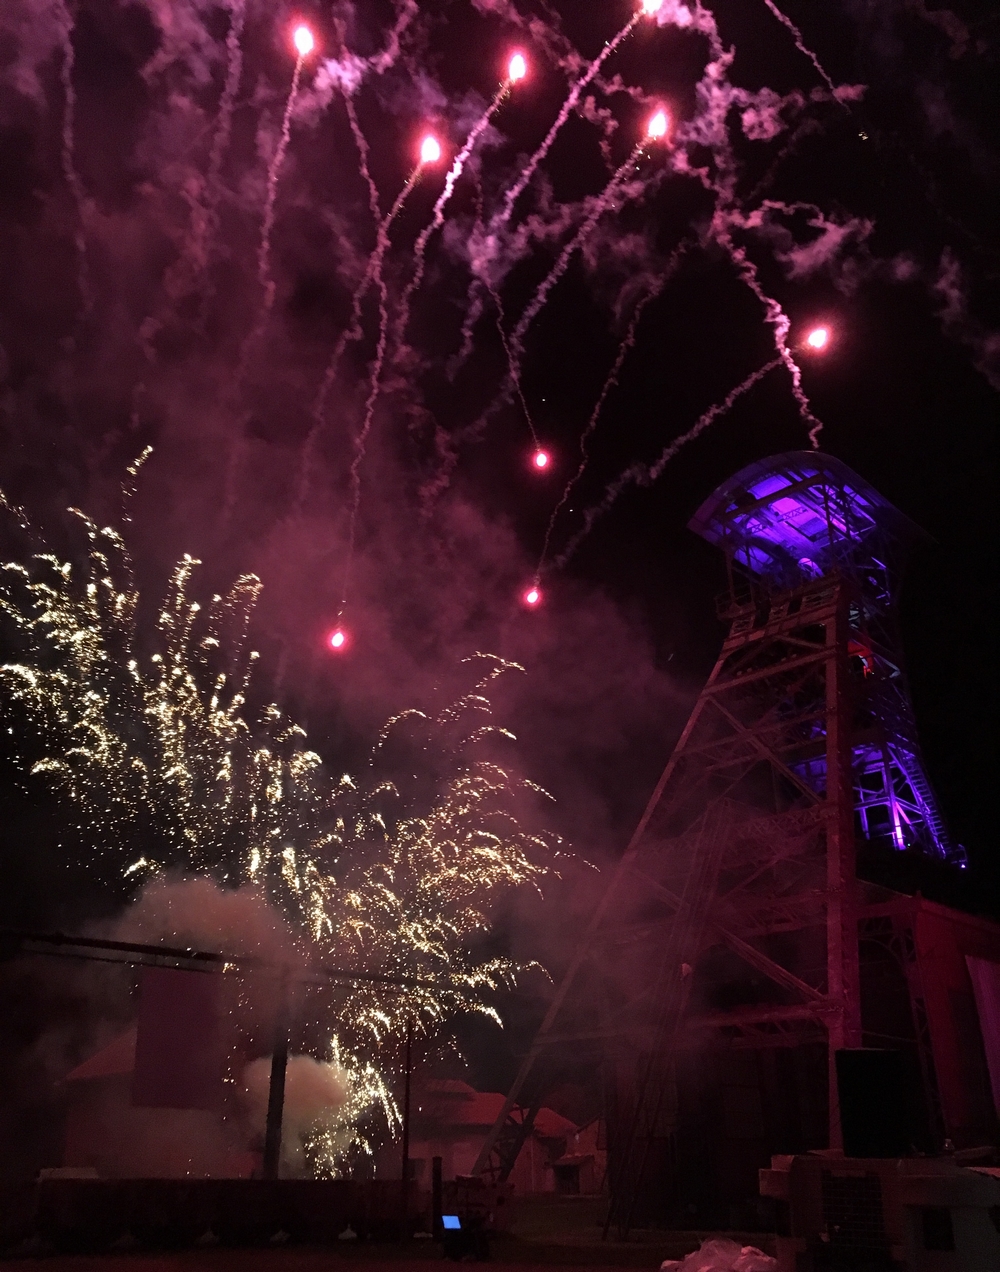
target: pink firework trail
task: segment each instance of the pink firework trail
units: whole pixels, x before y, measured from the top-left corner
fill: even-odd
[[[569,541],[563,551],[553,563],[553,568],[561,568],[570,560],[579,545],[599,518],[609,511],[623,491],[630,485],[648,486],[657,480],[671,459],[686,445],[697,437],[717,419],[728,412],[736,401],[773,370],[783,364],[780,355],[756,370],[730,392],[722,402],[715,404],[702,415],[692,428],[673,441],[652,465],[633,464],[608,486],[603,500],[586,512],[583,526]]]
[[[470,261],[472,276],[468,289],[464,317],[460,335],[459,351],[448,361],[447,370],[449,379],[453,380],[473,351],[475,330],[485,307],[483,294],[488,285],[482,276],[489,269],[489,261],[481,256],[486,245],[486,234],[483,215],[483,195],[482,182],[477,178],[476,216],[471,241]]]
[[[587,240],[602,216],[612,204],[613,199],[623,193],[623,181],[629,170],[634,168],[650,142],[664,139],[668,129],[668,120],[665,111],[658,111],[649,123],[646,137],[634,147],[627,159],[614,173],[603,191],[595,200],[576,234],[564,247],[549,273],[539,286],[520,318],[509,340],[503,337],[502,325],[498,325],[508,358],[510,378],[523,405],[536,446],[538,441],[527,410],[521,385],[521,361],[525,351],[524,340],[529,327],[544,306],[551,291],[563,276],[576,252]],[[494,405],[503,400],[502,394]],[[492,405],[487,414],[493,411]]]
[[[559,500],[553,509],[546,530],[535,576],[539,578],[546,564],[550,542],[559,514],[585,471],[589,460],[588,444],[598,425],[606,400],[617,385],[624,363],[635,344],[638,329],[643,313],[650,303],[661,295],[667,283],[674,273],[682,257],[690,247],[691,243],[683,243],[673,253],[662,275],[654,287],[639,300],[633,311],[623,340],[586,425],[579,438],[580,461],[576,470],[568,480]]]
[[[271,239],[274,223],[278,181],[290,140],[291,120],[299,88],[304,59],[312,47],[307,48],[297,47],[297,54],[292,81],[283,116],[280,136],[269,166],[267,177],[267,189],[258,256],[258,279],[264,294],[264,300],[259,328],[263,324],[273,305],[276,287],[270,268]]]
[[[351,320],[337,342],[318,390],[312,413],[313,422],[304,444],[295,507],[300,512],[307,493],[311,472],[312,458],[319,433],[323,427],[327,400],[338,373],[340,361],[348,344],[362,339],[364,333],[362,319],[362,303],[372,285],[378,288],[380,328],[376,360],[379,379],[384,357],[388,319],[387,292],[382,275],[384,260],[390,244],[389,229],[402,210],[410,193],[422,175],[422,165],[418,165],[411,173],[388,213],[379,221],[375,246],[370,256],[363,276],[352,297]],[[369,413],[366,407],[366,425],[357,442],[363,447],[370,425]],[[352,463],[351,477],[353,490],[356,478],[355,467]]]
[[[253,349],[265,331],[276,293],[276,285],[270,270],[271,235],[273,230],[278,180],[290,140],[291,120],[298,92],[304,60],[314,47],[313,35],[305,26],[299,26],[293,34],[296,56],[292,80],[284,111],[280,136],[267,172],[267,189],[258,254],[258,280],[263,291],[263,302],[256,322],[244,340],[232,388],[233,397],[238,397],[243,385]],[[232,446],[225,480],[222,507],[222,524],[228,525],[235,503],[237,479],[244,451],[243,437],[240,432]]]
[[[354,453],[350,470],[350,499],[348,541],[341,598],[341,614],[346,606],[353,563],[357,522],[361,498],[361,480],[360,473],[379,395],[388,335],[388,291],[381,272],[381,265],[389,245],[388,229],[402,208],[410,192],[418,181],[425,164],[435,162],[440,155],[440,147],[433,137],[426,137],[421,146],[421,160],[398,196],[392,208],[379,226],[378,239],[373,259],[377,257],[378,265],[372,275],[379,292],[379,332],[377,345],[370,372],[369,387],[362,424],[355,440]]]
[[[62,34],[63,55],[60,71],[60,77],[63,90],[63,111],[61,135],[61,162],[64,178],[74,201],[77,218],[74,239],[78,262],[77,285],[85,317],[89,316],[94,307],[94,298],[91,290],[86,241],[86,197],[81,180],[74,164],[76,96],[73,75],[75,58],[72,40],[73,21],[68,6],[63,2],[59,22]]]
[[[765,309],[765,320],[772,328],[779,360],[784,363],[789,372],[792,392],[799,409],[800,416],[809,428],[809,441],[814,451],[819,449],[819,435],[823,427],[822,422],[813,414],[809,400],[802,387],[802,373],[787,343],[787,336],[791,325],[790,320],[777,300],[767,294],[760,283],[757,269],[743,248],[734,244],[728,226],[717,226],[715,235],[718,242],[726,249],[744,282],[757,298]]]
[[[394,333],[394,342],[397,358],[403,350],[409,318],[411,297],[421,284],[425,273],[426,250],[431,237],[444,223],[445,210],[468,159],[491,120],[505,100],[513,84],[524,75],[522,58],[519,74],[511,73],[500,86],[486,110],[474,125],[448,171],[443,189],[434,206],[431,220],[420,233],[414,245],[414,272],[401,297]]]
[[[233,0],[230,9],[230,25],[226,40],[227,56],[227,74],[220,100],[218,120],[209,157],[207,189],[206,200],[208,204],[211,222],[208,228],[213,232],[217,230],[217,208],[221,195],[221,171],[230,140],[234,106],[242,76],[242,37],[245,21],[245,0]]]
[[[520,376],[520,362],[515,360],[514,352],[505,330],[505,315],[501,297],[493,285],[486,280],[485,285],[494,303],[496,314],[496,326],[508,363],[510,379],[523,412],[534,446],[539,448],[540,442],[522,388]]]
[[[791,20],[777,6],[773,0],[764,0],[765,5],[776,19],[791,33],[796,47],[812,64],[826,85],[832,95],[839,100],[836,88],[832,80],[816,56],[805,44],[800,31]]]
[[[345,93],[344,99],[346,112],[351,130],[359,154],[359,170],[368,190],[369,206],[376,225],[380,223],[381,213],[379,193],[370,172],[368,160],[369,146],[360,126],[351,93]]]
[[[594,201],[587,215],[574,236],[564,247],[552,268],[536,290],[534,295],[522,314],[511,336],[510,343],[514,356],[511,366],[511,376],[518,380],[521,360],[524,352],[524,339],[531,324],[544,306],[552,290],[566,272],[573,257],[591,235],[601,217],[610,208],[613,199],[621,192],[623,179],[630,169],[634,169],[647,144],[646,139],[635,147],[627,159],[614,173],[603,191]]]
[[[563,105],[545,138],[533,155],[517,180],[506,195],[503,208],[498,219],[498,225],[505,225],[510,219],[517,200],[530,182],[535,172],[548,153],[557,135],[579,102],[584,89],[595,79],[604,63],[631,34],[643,17],[650,15],[657,10],[644,6],[632,18],[604,47],[598,56],[574,83]]]

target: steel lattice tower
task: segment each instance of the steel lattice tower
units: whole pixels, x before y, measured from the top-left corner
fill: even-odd
[[[689,527],[726,553],[731,583],[718,611],[730,624],[721,653],[557,993],[475,1169],[503,1177],[510,1168],[542,1091],[538,1076],[557,1055],[604,1068],[612,1225],[627,1232],[653,1180],[662,1179],[669,1158],[676,1100],[675,1061],[679,1048],[695,1042],[753,1048],[825,1043],[829,1060],[829,1143],[840,1139],[832,1053],[861,1043],[858,924],[864,912],[854,865],[859,841],[879,842],[962,864],[963,851],[951,844],[923,769],[896,629],[898,593],[906,550],[922,532],[840,461],[814,452],[781,454],[746,468],[721,486],[698,511]],[[719,948],[758,978],[755,1000],[709,1004],[697,990],[701,960]]]

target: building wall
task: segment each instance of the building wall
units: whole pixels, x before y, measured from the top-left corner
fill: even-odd
[[[119,1076],[71,1083],[67,1110],[63,1166],[94,1167],[101,1178],[236,1178],[249,1176],[254,1164],[254,1155],[242,1151],[228,1140],[217,1112],[188,1109],[136,1108],[130,1104],[130,1076]]]
[[[916,916],[916,935],[930,1025],[933,1052],[947,1133],[959,1148],[997,1141],[1000,1130],[993,1100],[984,1046],[971,979],[965,959],[969,955],[1000,963],[1000,927],[926,902],[920,904]]]

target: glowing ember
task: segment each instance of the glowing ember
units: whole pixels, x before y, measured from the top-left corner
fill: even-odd
[[[535,584],[525,592],[523,599],[525,604],[531,607],[535,607],[541,602],[542,595],[539,589]]]
[[[657,13],[662,6],[662,0],[643,0],[642,7],[642,12],[647,15],[651,15]]]
[[[441,146],[437,139],[432,135],[426,135],[421,143],[420,152],[420,160],[421,164],[432,164],[437,162],[441,157]]]
[[[524,78],[527,73],[527,65],[524,57],[521,53],[516,53],[511,57],[508,68],[508,79],[512,82],[516,82]]]
[[[307,26],[301,25],[295,28],[293,35],[293,42],[299,56],[304,57],[313,51],[315,43],[313,35],[310,29]]]
[[[825,349],[829,343],[830,335],[828,328],[824,327],[818,327],[809,332],[806,338],[806,344],[812,349],[818,351]]]
[[[551,459],[549,453],[540,449],[533,454],[533,465],[539,470],[544,470],[549,466]]]
[[[655,113],[648,122],[647,129],[647,135],[653,139],[660,139],[666,135],[668,127],[668,118],[667,114],[663,109]]]

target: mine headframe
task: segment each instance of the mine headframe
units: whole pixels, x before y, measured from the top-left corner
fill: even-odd
[[[542,1078],[589,1057],[603,1072],[608,1154],[609,1224],[626,1233],[668,1164],[676,1099],[677,1051],[713,1040],[734,1048],[825,1044],[828,1053],[830,1144],[838,1143],[839,1125],[833,1058],[836,1049],[861,1045],[856,847],[863,839],[962,865],[964,852],[950,841],[923,768],[899,644],[897,602],[904,557],[920,531],[870,486],[836,459],[813,452],[778,455],[744,469],[718,489],[694,516],[690,527],[726,553],[730,585],[718,608],[730,625],[721,652],[625,852],[612,874],[474,1169],[480,1174],[509,1172],[502,1148],[519,1144],[509,1121],[524,1092],[541,1099]],[[759,989],[751,999],[713,1001],[697,991],[699,959],[714,947],[753,973]]]

